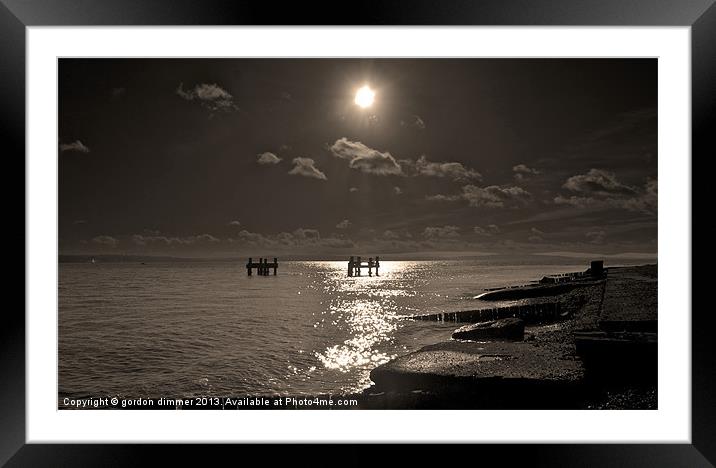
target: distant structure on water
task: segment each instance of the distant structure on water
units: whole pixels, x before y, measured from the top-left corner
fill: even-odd
[[[361,268],[368,268],[368,276],[373,276],[372,271],[375,267],[375,275],[379,277],[379,271],[380,263],[378,255],[375,257],[375,261],[371,256],[367,262],[362,262],[360,255],[357,257],[351,256],[348,262],[348,276],[351,277],[356,276],[361,277]]]
[[[274,258],[272,263],[269,263],[267,258],[259,258],[258,262],[253,262],[251,257],[246,264],[247,272],[247,276],[252,276],[252,271],[255,267],[257,276],[269,276],[270,269],[273,269],[273,276],[277,275],[278,262],[277,258]]]

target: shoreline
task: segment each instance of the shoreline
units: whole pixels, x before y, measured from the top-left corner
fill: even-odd
[[[362,408],[516,409],[571,409],[614,408],[657,409],[656,384],[657,264],[637,266],[611,267],[601,279],[585,278],[557,285],[542,284],[500,289],[479,295],[483,307],[476,310],[418,316],[417,319],[453,322],[458,326],[491,319],[499,321],[507,316],[518,317],[527,325],[522,339],[451,340],[433,344],[395,358],[373,369],[370,375],[374,385],[361,392]],[[544,314],[544,304],[559,304],[560,314]],[[509,304],[494,309],[490,301],[507,299]]]

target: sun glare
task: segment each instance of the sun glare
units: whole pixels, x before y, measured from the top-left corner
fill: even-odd
[[[366,108],[371,106],[374,102],[375,92],[366,85],[357,90],[355,98],[355,103],[362,108]]]

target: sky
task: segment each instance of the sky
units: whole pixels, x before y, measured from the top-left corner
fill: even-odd
[[[187,257],[262,256],[329,258],[346,255],[425,256],[577,252],[610,254],[657,252],[657,59],[59,59],[59,254],[125,254]],[[365,108],[355,104],[356,91],[365,85],[375,93],[373,104]]]

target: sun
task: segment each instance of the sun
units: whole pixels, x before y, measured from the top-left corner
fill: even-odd
[[[355,103],[362,108],[366,108],[371,106],[374,103],[375,93],[368,85],[364,85],[364,86],[358,89],[355,96]]]

